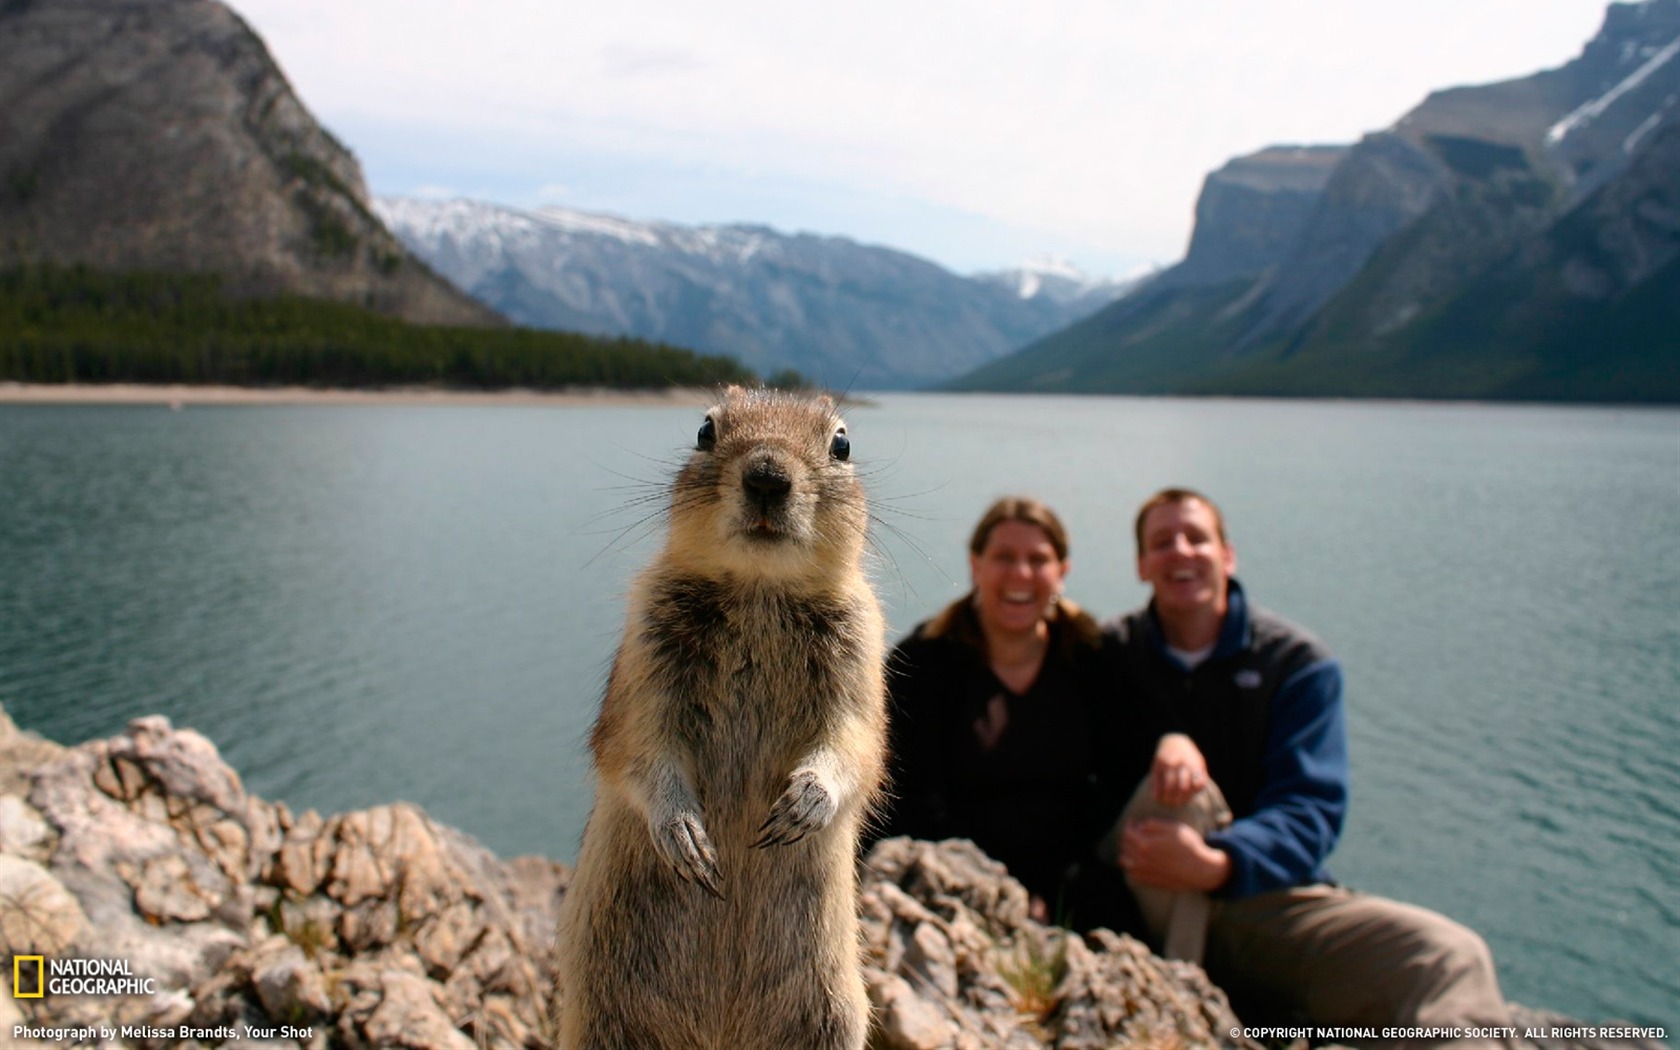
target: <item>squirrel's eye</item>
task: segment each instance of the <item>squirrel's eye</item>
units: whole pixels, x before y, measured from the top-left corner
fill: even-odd
[[[697,436],[697,449],[709,452],[715,445],[717,439],[715,422],[711,417],[707,417],[699,429]]]
[[[850,450],[850,443],[843,426],[836,431],[831,441],[830,452],[831,457],[837,460],[844,461],[849,458]]]

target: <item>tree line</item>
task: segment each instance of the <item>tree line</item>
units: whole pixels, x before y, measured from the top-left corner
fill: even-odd
[[[151,272],[108,273],[77,266],[29,265],[0,270],[0,379],[44,383],[164,383],[354,387],[429,385],[477,389],[583,386],[638,388],[756,382],[756,375],[734,359],[628,338],[609,338],[515,327],[485,328],[418,325],[387,317],[351,304],[286,295],[259,298],[229,295],[216,275]]]

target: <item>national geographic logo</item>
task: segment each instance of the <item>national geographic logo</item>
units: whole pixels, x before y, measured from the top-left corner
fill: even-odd
[[[48,959],[43,956],[20,956],[13,959],[13,997],[17,999],[42,998],[50,993],[55,996],[112,995],[151,995],[157,992],[156,979],[136,977],[126,959]]]
[[[46,982],[46,969],[44,956],[14,956],[13,977],[13,997],[18,999],[31,998],[41,998],[45,995]]]

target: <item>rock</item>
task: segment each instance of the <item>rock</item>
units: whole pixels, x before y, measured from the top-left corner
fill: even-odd
[[[380,975],[380,995],[378,1005],[360,1026],[361,1033],[371,1046],[409,1050],[476,1050],[474,1041],[458,1029],[441,1007],[434,983],[414,974],[397,971],[388,971]]]
[[[417,952],[433,974],[446,975],[455,969],[464,955],[483,933],[483,924],[473,907],[467,901],[457,901],[425,920],[414,933],[414,944]]]
[[[192,922],[208,919],[223,896],[214,889],[206,890],[197,884],[187,860],[179,855],[148,858],[136,880],[130,880],[135,890],[135,905],[144,917],[155,924],[175,921]]]
[[[262,934],[271,931],[281,933],[312,958],[325,953],[342,952],[347,950],[337,936],[342,910],[334,901],[321,895],[298,896],[282,893],[278,895],[262,920]]]
[[[505,864],[507,899],[515,911],[530,943],[546,944],[555,936],[553,923],[570,878],[570,871],[566,866],[543,857],[527,856],[512,859]]]
[[[51,831],[39,813],[17,794],[0,795],[0,852],[44,861],[50,853]]]
[[[159,718],[135,719],[124,736],[37,754],[47,760],[18,782],[29,787],[30,804],[17,797],[0,814],[17,849],[48,846],[45,866],[15,855],[2,857],[6,870],[30,874],[30,884],[59,891],[42,899],[86,908],[80,947],[128,961],[137,976],[157,980],[159,992],[149,1000],[77,1001],[51,1005],[60,1019],[177,1016],[200,1028],[312,1024],[320,1034],[352,1032],[363,1045],[456,1046],[469,1029],[496,1045],[526,1045],[546,1024],[551,981],[546,955],[566,870],[535,858],[508,868],[477,844],[409,805],[386,806],[325,819],[251,798],[208,740]],[[79,938],[74,930],[56,936],[65,947]]]
[[[958,389],[1051,392],[1168,393],[1647,402],[1680,402],[1680,374],[1673,369],[1673,324],[1654,306],[1680,297],[1680,65],[1665,51],[1680,34],[1680,4],[1673,0],[1609,4],[1602,28],[1570,63],[1522,78],[1434,92],[1399,120],[1338,153],[1287,147],[1238,158],[1206,179],[1186,260],[1084,320],[945,386]],[[1184,353],[1204,344],[1218,353]]]
[[[903,963],[921,978],[921,982],[947,998],[954,998],[958,992],[958,981],[951,942],[933,922],[917,924],[911,935]]]
[[[325,879],[330,841],[321,838],[322,819],[315,811],[309,810],[286,830],[274,870],[269,875],[270,880],[296,894],[305,895],[313,893]]]
[[[916,901],[951,909],[962,908],[974,915],[986,917],[997,929],[1018,929],[1028,921],[1029,895],[1023,886],[1008,877],[1003,865],[988,857],[968,840],[953,840],[932,851],[911,840],[889,840],[876,846],[869,859],[869,868],[897,885]]]
[[[361,168],[352,154],[310,116],[260,39],[234,11],[214,0],[55,0],[51,3],[9,3],[0,9],[0,110],[7,114],[6,134],[0,137],[0,168],[9,180],[0,194],[0,265],[45,261],[110,270],[217,272],[241,293],[291,293],[352,302],[421,323],[494,325],[499,318],[417,263],[371,213]]]
[[[246,796],[236,776],[205,738],[189,731],[177,733],[161,718],[135,720],[128,735],[71,748],[31,772],[30,802],[58,837],[48,865],[54,876],[76,896],[98,934],[98,955],[127,960],[139,976],[157,979],[164,995],[184,988],[196,976],[215,968],[245,941],[254,902],[248,875],[266,864],[264,853],[278,843],[269,806]],[[229,846],[228,823],[241,829],[236,848]]]
[[[29,793],[0,797],[0,947],[11,953],[110,958],[127,962],[136,977],[156,981],[155,995],[0,1000],[0,1031],[23,1022],[44,1026],[141,1025],[269,1032],[205,1044],[255,1048],[553,1048],[550,944],[569,874],[563,865],[530,856],[504,863],[467,837],[403,803],[325,818],[252,799],[207,739],[157,718],[136,720],[124,736],[69,748],[14,746],[21,737],[0,710],[0,780]],[[1228,1046],[1221,1034],[1238,1024],[1222,992],[1194,965],[1159,960],[1136,940],[1101,930],[1083,937],[1029,920],[1026,891],[971,843],[892,840],[878,844],[865,862],[859,898],[866,980],[877,1021],[874,1047],[1021,1050],[1129,1045]],[[106,1040],[107,1050],[200,1044],[138,1037]],[[1577,1022],[1529,1011],[1536,1027],[1574,1027]],[[1599,1049],[1580,1040],[1545,1042],[1545,1050]],[[29,769],[5,765],[5,755],[30,757]]]
[[[268,1017],[289,1025],[303,1025],[326,1018],[332,1013],[332,1002],[327,992],[326,981],[319,967],[306,958],[304,950],[277,935],[271,944],[272,950],[261,956],[252,968],[251,983]]]
[[[905,979],[894,974],[877,971],[870,976],[869,995],[876,1012],[876,1022],[883,1038],[884,1045],[892,1050],[938,1050],[954,1045],[957,1035],[955,1026],[933,1005],[917,995]]]
[[[1206,177],[1196,205],[1192,238],[1184,260],[1173,272],[1171,282],[1202,286],[1257,275],[1283,261],[1301,235],[1321,199],[1333,169],[1347,153],[1346,146],[1274,147],[1233,159]]]
[[[1027,892],[998,864],[965,840],[935,844],[895,838],[878,844],[867,860],[870,875],[890,880],[866,879],[863,895],[866,960],[884,972],[869,983],[878,1004],[892,1005],[891,1032],[884,1014],[883,1033],[896,1045],[913,1046],[939,1029],[929,1014],[902,1004],[900,985],[945,1007],[940,1019],[956,1033],[939,1045],[1097,1047],[1120,1045],[1167,1045],[1214,1048],[1230,1045],[1224,1033],[1239,1023],[1221,992],[1195,967],[1158,960],[1139,941],[1098,930],[1088,943],[1077,935],[1045,927],[1027,918]]]
[[[56,879],[38,864],[20,857],[0,854],[0,959],[21,955],[59,955],[83,937],[88,920],[75,897]]]
[[[1137,940],[1101,930],[1094,932],[1089,949],[1077,936],[1068,938],[1065,957],[1066,975],[1057,989],[1060,1001],[1051,1020],[1057,1047],[1076,1048],[1121,1045],[1168,1045],[1217,1047],[1248,1044],[1230,1040],[1225,1033],[1240,1024],[1221,991],[1211,985],[1199,967],[1159,959]]]
[[[371,899],[385,899],[393,888],[397,891],[393,900],[406,922],[435,914],[462,897],[465,890],[460,869],[452,863],[434,825],[423,813],[411,805],[399,804],[343,815],[325,830],[336,843],[329,866],[326,894],[349,908]]]
[[[32,732],[20,730],[4,710],[0,708],[0,795],[27,795],[29,788],[27,771],[59,757],[67,749]]]

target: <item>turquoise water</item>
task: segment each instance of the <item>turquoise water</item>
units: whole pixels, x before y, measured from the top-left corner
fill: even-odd
[[[1203,487],[1224,505],[1250,596],[1316,629],[1347,665],[1354,769],[1354,815],[1332,867],[1349,884],[1442,909],[1488,936],[1511,998],[1584,1016],[1680,1025],[1680,428],[1680,411],[1607,408],[889,395],[848,417],[878,520],[874,573],[896,635],[966,588],[963,542],[984,504],[1010,490],[1038,494],[1065,515],[1074,541],[1070,594],[1103,615],[1140,603],[1129,539],[1131,508],[1163,484]],[[589,802],[584,740],[621,625],[627,581],[658,544],[657,492],[690,443],[704,406],[690,408],[392,407],[0,407],[0,702],[20,724],[67,743],[118,732],[130,717],[159,711],[212,737],[258,795],[328,812],[409,799],[506,855],[531,852],[572,860]]]

